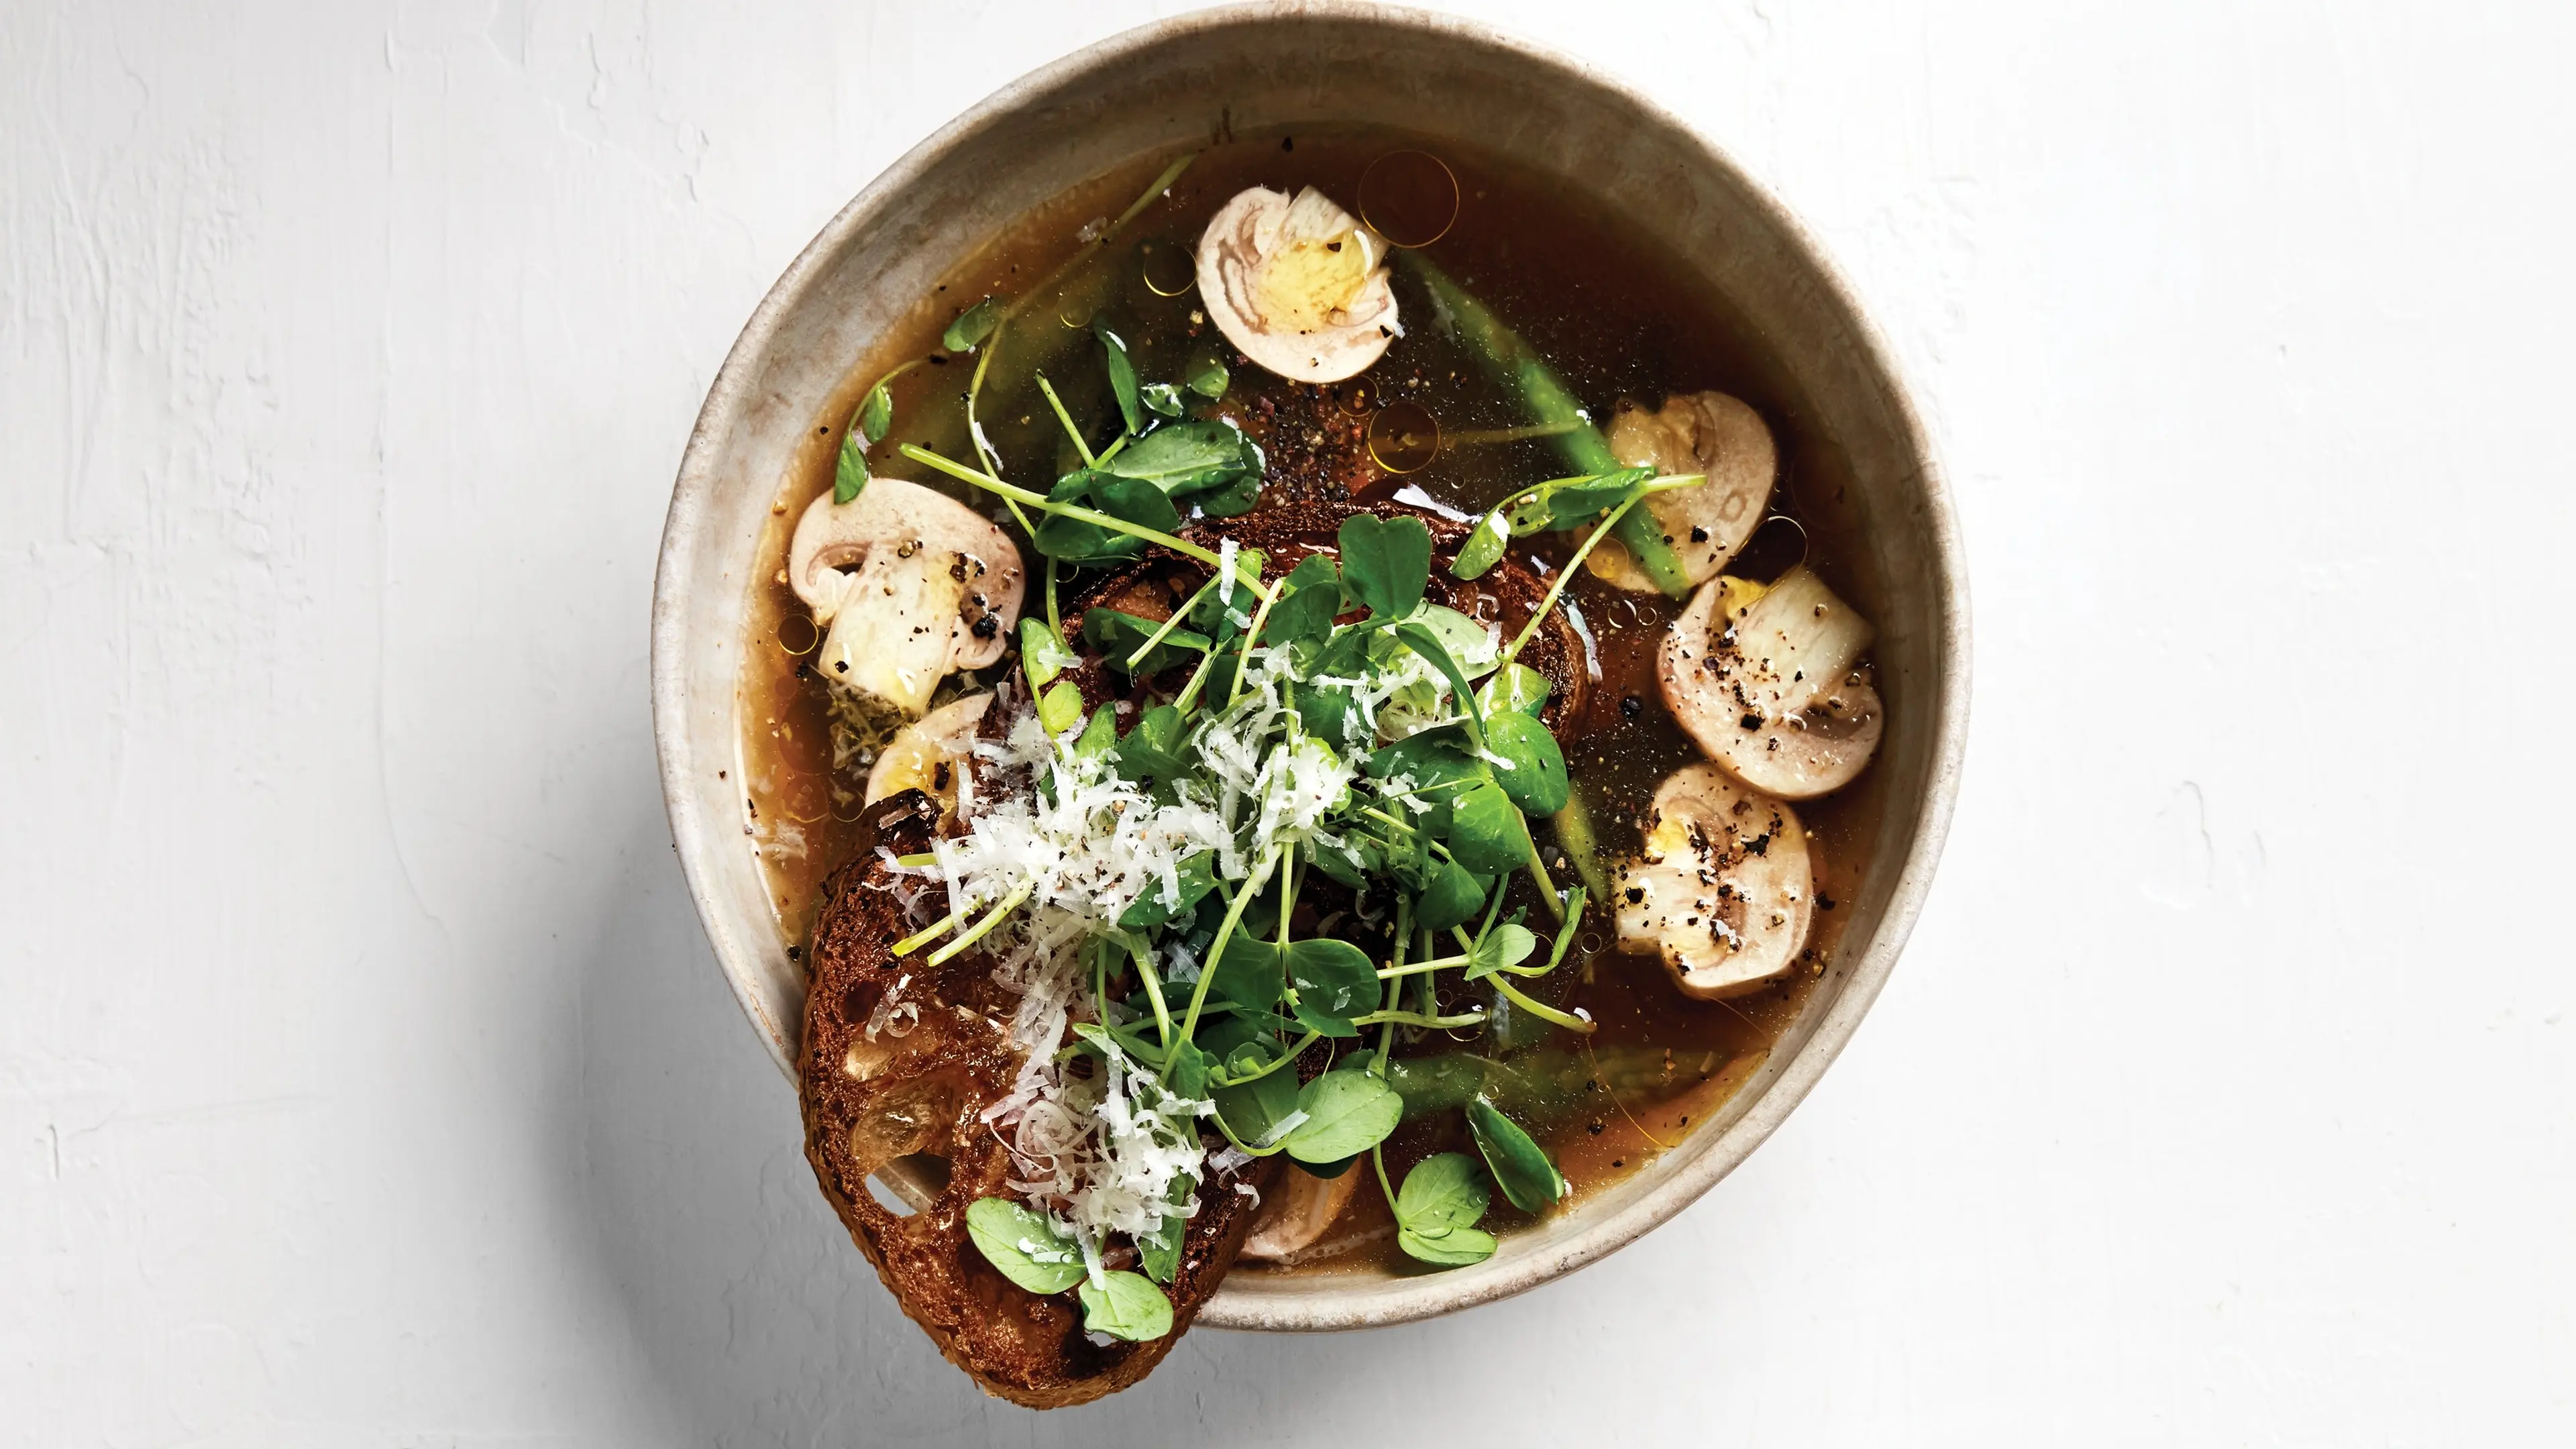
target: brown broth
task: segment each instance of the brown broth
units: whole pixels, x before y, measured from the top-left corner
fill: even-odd
[[[1656,406],[1670,392],[1718,388],[1750,402],[1772,427],[1782,462],[1772,510],[1804,529],[1807,564],[1845,591],[1844,560],[1855,557],[1839,452],[1820,436],[1750,330],[1712,290],[1587,198],[1461,147],[1383,132],[1302,131],[1240,137],[1204,152],[1170,191],[1078,274],[1097,273],[1099,297],[1020,318],[999,346],[978,410],[1010,476],[1042,486],[1072,464],[1060,427],[1027,376],[1034,359],[1086,429],[1107,417],[1112,401],[1084,326],[1096,315],[1121,333],[1144,380],[1178,378],[1188,357],[1223,340],[1195,314],[1196,292],[1164,297],[1145,282],[1191,250],[1209,214],[1244,186],[1317,187],[1349,207],[1370,161],[1407,146],[1436,150],[1459,179],[1459,216],[1427,254],[1528,340],[1599,419],[1622,396]],[[863,769],[834,778],[827,688],[787,649],[814,634],[782,568],[789,535],[809,500],[830,487],[843,426],[870,384],[900,362],[935,352],[944,325],[978,296],[1019,294],[1077,252],[1085,225],[1119,213],[1171,157],[1157,155],[1067,190],[952,271],[940,289],[855,365],[806,436],[764,533],[738,702],[750,842],[766,875],[782,939],[805,940],[822,879],[846,860]],[[1643,1090],[1588,1090],[1569,1110],[1530,1123],[1582,1198],[1631,1173],[1717,1112],[1759,1066],[1823,973],[1841,934],[1831,904],[1856,894],[1881,805],[1874,771],[1836,795],[1798,805],[1815,863],[1820,906],[1807,965],[1765,990],[1719,1003],[1684,997],[1660,960],[1613,951],[1606,913],[1595,916],[1547,994],[1600,1023],[1588,1044],[1558,1032],[1541,1049],[1606,1054],[1625,1064],[1669,1062]],[[1677,607],[1660,597],[1621,593],[1586,575],[1566,595],[1596,642],[1601,676],[1565,735],[1567,762],[1605,858],[1633,852],[1653,787],[1698,755],[1660,703],[1654,647]],[[1430,409],[1446,432],[1515,427],[1529,418],[1432,319],[1397,269],[1408,333],[1366,377]],[[1454,513],[1478,513],[1517,487],[1570,472],[1543,438],[1446,447],[1428,467],[1369,489],[1372,498],[1405,484]],[[869,453],[880,472],[938,482],[894,451],[906,441],[969,458],[962,405],[973,357],[916,368],[894,384],[896,434]],[[1291,1271],[1419,1270],[1394,1250],[1387,1208],[1370,1186],[1331,1235],[1345,1250]],[[1270,405],[1311,417],[1321,400],[1226,351],[1229,414]],[[1387,1154],[1394,1181],[1420,1156],[1462,1145],[1452,1112],[1400,1129]],[[1768,532],[1731,570],[1768,578],[1794,563]],[[1530,541],[1552,569],[1572,550],[1571,534]],[[1497,1197],[1491,1227],[1525,1221]],[[1437,1040],[1412,1043],[1405,1055],[1448,1047]]]

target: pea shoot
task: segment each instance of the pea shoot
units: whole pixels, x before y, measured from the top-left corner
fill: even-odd
[[[1652,494],[1698,481],[1609,466],[1524,488],[1481,518],[1446,570],[1464,580],[1493,569],[1514,541],[1545,532],[1591,530],[1513,638],[1430,600],[1434,541],[1421,518],[1351,514],[1331,550],[1287,560],[1192,540],[1201,523],[1250,511],[1264,486],[1263,450],[1231,422],[1191,411],[1227,388],[1222,360],[1197,357],[1180,378],[1148,379],[1116,330],[1092,326],[1107,386],[1088,437],[1053,382],[1037,384],[1081,464],[1044,486],[1012,481],[977,429],[973,462],[905,442],[901,455],[1004,502],[1020,515],[1045,569],[1047,613],[1020,623],[1020,663],[1043,735],[1036,791],[1049,801],[1110,800],[1069,829],[1131,832],[1185,816],[1201,834],[1162,856],[1145,883],[1083,917],[1090,1000],[1056,1063],[1147,1109],[1149,1140],[1199,1166],[1166,1172],[1127,1226],[1132,1256],[1046,1196],[979,1199],[968,1214],[972,1240],[1001,1273],[1033,1292],[1078,1291],[1090,1332],[1135,1340],[1165,1334],[1191,1197],[1209,1168],[1193,1154],[1202,1124],[1247,1159],[1281,1154],[1328,1177],[1366,1161],[1394,1213],[1401,1250],[1435,1269],[1480,1263],[1497,1249],[1484,1220],[1495,1192],[1523,1212],[1545,1212],[1566,1194],[1563,1173],[1507,1109],[1530,1098],[1508,1074],[1463,1076],[1395,1059],[1398,1030],[1449,1030],[1512,1021],[1588,1035],[1593,1022],[1532,994],[1565,960],[1597,890],[1551,880],[1532,824],[1558,818],[1574,800],[1563,753],[1546,727],[1547,678],[1517,661],[1588,551]],[[939,962],[1009,935],[1021,914],[1066,909],[1041,877],[998,865],[961,872],[953,842],[932,853],[951,883],[951,913],[895,949]],[[1057,578],[1152,556],[1180,559],[1203,573],[1162,619],[1094,605],[1067,631],[1055,610]],[[1400,1123],[1425,1111],[1460,1113],[1474,1151],[1435,1154],[1394,1182],[1383,1148]],[[1012,312],[988,300],[961,314],[949,340],[989,355]],[[1083,680],[1103,670],[1142,701],[1124,716],[1105,703],[1086,716]],[[1301,937],[1298,907],[1328,880],[1345,923]],[[1507,886],[1525,872],[1542,913],[1506,908]],[[1301,1082],[1298,1061],[1322,1043],[1336,1052],[1330,1068]],[[852,435],[880,436],[865,405]]]

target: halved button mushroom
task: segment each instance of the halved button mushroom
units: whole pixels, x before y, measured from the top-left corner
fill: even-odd
[[[1315,1245],[1352,1200],[1365,1173],[1350,1169],[1331,1179],[1319,1178],[1292,1164],[1259,1208],[1238,1257],[1263,1261],[1283,1261]]]
[[[990,691],[956,699],[899,730],[878,757],[867,779],[863,803],[870,805],[908,789],[918,789],[940,802],[943,813],[954,812],[958,793],[958,775],[970,750],[977,727],[995,697]]]
[[[850,504],[835,504],[829,492],[818,497],[801,518],[790,547],[789,582],[820,624],[830,628],[812,666],[833,683],[905,720],[921,717],[941,679],[954,670],[987,667],[1002,658],[1024,595],[1024,574],[1015,545],[992,523],[941,493],[904,480],[879,476]]]
[[[1257,186],[1237,194],[1213,217],[1199,244],[1196,278],[1207,311],[1227,340],[1255,363],[1295,382],[1324,383],[1350,378],[1373,364],[1401,331],[1384,261],[1387,246],[1378,235],[1312,186],[1291,197]]]
[[[1703,473],[1704,483],[1655,495],[1644,504],[1656,517],[1694,587],[1714,577],[1741,550],[1766,513],[1777,470],[1777,452],[1770,431],[1754,408],[1725,393],[1709,391],[1671,396],[1660,411],[1650,412],[1623,400],[1606,431],[1612,453],[1630,466],[1650,466],[1665,474]],[[1586,560],[1592,572],[1618,588],[1655,593],[1657,586],[1616,539],[1604,539]]]
[[[1660,953],[1685,994],[1708,1000],[1754,990],[1790,968],[1804,947],[1812,919],[1812,871],[1805,834],[1790,806],[1739,786],[1712,764],[1685,766],[1657,788],[1642,858],[1624,867],[1614,887],[1619,947],[1630,955]]]
[[[1883,731],[1883,707],[1859,660],[1872,638],[1872,627],[1803,566],[1763,591],[1733,578],[1714,579],[1700,589],[1667,634],[1658,662],[1663,691],[1673,716],[1709,757],[1746,785],[1783,799],[1812,799],[1848,784],[1868,763]]]

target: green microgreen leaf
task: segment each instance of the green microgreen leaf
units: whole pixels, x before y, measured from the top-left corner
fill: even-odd
[[[942,343],[944,349],[952,353],[972,352],[988,339],[1000,324],[1004,314],[1004,304],[1001,298],[989,295],[962,312],[943,332]]]
[[[1032,615],[1021,620],[1019,633],[1023,670],[1033,694],[1042,689],[1062,671],[1078,663],[1079,659],[1047,622]]]
[[[1452,860],[1440,860],[1432,866],[1428,883],[1414,905],[1414,921],[1424,929],[1440,932],[1472,920],[1483,907],[1488,887],[1484,881]]]
[[[1483,1169],[1467,1154],[1450,1152],[1424,1159],[1408,1173],[1393,1205],[1400,1249],[1416,1259],[1441,1267],[1465,1266],[1489,1258],[1498,1246],[1493,1235],[1475,1227],[1490,1205],[1490,1192]]]
[[[1078,1293],[1085,1310],[1085,1329],[1130,1341],[1149,1341],[1171,1332],[1174,1314],[1169,1300],[1151,1280],[1139,1273],[1123,1270],[1106,1273],[1099,1283],[1083,1282]]]
[[[1376,616],[1389,619],[1405,618],[1421,602],[1427,583],[1431,549],[1428,528],[1419,518],[1381,519],[1370,513],[1353,514],[1341,526],[1338,537],[1345,585]]]
[[[1589,888],[1581,883],[1571,887],[1563,903],[1564,917],[1554,940],[1544,971],[1551,971],[1563,961],[1575,939],[1577,931],[1582,921]]]
[[[1490,723],[1491,716],[1506,712],[1515,712],[1535,717],[1542,713],[1550,693],[1550,686],[1545,676],[1527,665],[1511,662],[1503,665],[1479,687],[1477,698]]]
[[[1428,662],[1450,682],[1456,698],[1476,719],[1480,730],[1482,725],[1481,708],[1476,702],[1470,681],[1437,633],[1421,623],[1409,621],[1396,625],[1393,632],[1397,639]]]
[[[1487,1259],[1497,1250],[1498,1240],[1489,1232],[1473,1226],[1430,1231],[1400,1227],[1397,1242],[1402,1251],[1418,1260],[1440,1267],[1468,1266]]]
[[[1512,535],[1509,522],[1499,509],[1481,518],[1454,558],[1450,568],[1451,575],[1462,580],[1472,580],[1480,577],[1501,559]]]
[[[1531,1213],[1539,1213],[1566,1195],[1567,1183],[1550,1158],[1522,1128],[1508,1118],[1481,1093],[1467,1103],[1466,1109],[1471,1135],[1499,1187],[1514,1206]]]
[[[1181,517],[1170,496],[1159,487],[1147,481],[1111,475],[1099,476],[1090,491],[1100,511],[1124,521],[1165,533],[1173,532],[1181,526]]]
[[[987,1261],[1012,1282],[1030,1292],[1044,1295],[1061,1292],[1086,1278],[1085,1264],[1078,1242],[1054,1220],[1019,1203],[1001,1197],[985,1197],[970,1204],[966,1214],[970,1238]]]
[[[1214,965],[1215,979],[1209,985],[1210,992],[1247,1007],[1265,1010],[1280,1000],[1285,985],[1285,965],[1278,945],[1240,931],[1227,940],[1221,959]]]
[[[1451,804],[1448,843],[1458,864],[1481,874],[1495,874],[1515,869],[1528,858],[1531,844],[1524,818],[1501,787],[1488,779],[1461,792]]]
[[[1196,1039],[1223,1061],[1228,1077],[1245,1080],[1214,1088],[1212,1095],[1226,1129],[1245,1144],[1268,1141],[1279,1123],[1297,1109],[1299,1085],[1295,1068],[1283,1065],[1257,1078],[1250,1075],[1277,1060],[1279,1049],[1252,1018],[1229,1015],[1202,1026]]]
[[[1137,557],[1144,551],[1143,541],[1131,535],[1117,532],[1090,521],[1052,513],[1039,521],[1031,540],[1040,553],[1052,559],[1073,564],[1119,562]]]
[[[1038,713],[1042,725],[1050,735],[1060,735],[1082,720],[1082,692],[1072,680],[1057,681],[1040,699]]]
[[[1341,573],[1331,558],[1319,553],[1306,556],[1286,577],[1283,592],[1274,603],[1264,627],[1262,642],[1269,645],[1291,644],[1303,640],[1321,641],[1331,632],[1340,601]]]
[[[865,439],[854,424],[842,439],[836,464],[834,498],[836,504],[845,505],[857,499],[871,478],[865,454]]]
[[[1227,389],[1229,378],[1228,371],[1220,353],[1212,348],[1203,348],[1191,357],[1187,368],[1185,381],[1190,389],[1209,399],[1221,398]]]
[[[1175,707],[1166,704],[1149,707],[1121,741],[1113,757],[1121,777],[1131,781],[1174,780],[1187,776],[1190,767],[1180,714]]]
[[[1190,501],[1202,516],[1215,519],[1226,519],[1240,516],[1250,511],[1258,502],[1262,479],[1255,473],[1247,473],[1229,486],[1195,494]]]
[[[1303,1164],[1327,1164],[1350,1159],[1383,1141],[1394,1130],[1401,1113],[1401,1099],[1382,1079],[1363,1069],[1341,1068],[1321,1074],[1299,1091],[1298,1106],[1308,1117],[1284,1140],[1287,1154]]]
[[[1552,815],[1567,804],[1570,788],[1565,762],[1555,738],[1538,720],[1514,710],[1487,718],[1485,740],[1487,750],[1509,766],[1496,766],[1495,778],[1515,806],[1529,815]]]
[[[1173,1178],[1166,1195],[1167,1210],[1154,1231],[1135,1235],[1142,1271],[1155,1282],[1169,1285],[1175,1277],[1189,1222],[1180,1209],[1185,1209],[1196,1189],[1195,1179],[1189,1173],[1180,1173]]]
[[[1166,925],[1191,913],[1214,887],[1213,855],[1203,850],[1186,858],[1176,867],[1178,894],[1176,902],[1167,903],[1162,885],[1158,883],[1148,885],[1118,918],[1119,927],[1133,931]]]
[[[1464,614],[1437,604],[1425,604],[1413,612],[1406,624],[1426,629],[1439,639],[1465,676],[1472,681],[1492,672],[1498,662],[1500,646],[1493,631]]]
[[[1636,467],[1563,482],[1546,492],[1545,500],[1554,528],[1561,530],[1585,525],[1625,501],[1633,488],[1655,476],[1655,470],[1649,467]]]
[[[1380,988],[1373,960],[1357,946],[1339,939],[1317,938],[1295,941],[1286,950],[1286,976],[1298,993],[1293,1012],[1300,1024],[1325,1036],[1342,1037],[1358,1033],[1350,1020],[1379,1006]]]
[[[1140,402],[1148,409],[1166,418],[1177,419],[1183,415],[1185,403],[1179,388],[1172,384],[1159,382],[1141,385]]]
[[[1471,1157],[1458,1151],[1433,1155],[1416,1164],[1407,1175],[1394,1206],[1399,1222],[1421,1228],[1446,1228],[1475,1225],[1490,1206],[1490,1190],[1483,1168]]]
[[[880,380],[869,392],[854,412],[842,439],[836,464],[834,497],[836,504],[848,504],[857,498],[871,479],[865,450],[887,435],[891,428],[892,404],[886,381]]]
[[[885,438],[891,430],[892,406],[890,392],[885,382],[881,382],[872,388],[856,414],[855,427],[864,434],[867,441],[872,444]]]
[[[1215,1064],[1209,1054],[1187,1039],[1174,1042],[1161,1074],[1165,1084],[1175,1096],[1192,1101],[1208,1099],[1209,1080]]]
[[[1173,424],[1157,429],[1098,465],[1096,472],[1151,483],[1175,498],[1226,488],[1249,478],[1257,482],[1265,465],[1261,448],[1229,421],[1213,419]]]
[[[1293,686],[1293,699],[1302,725],[1306,732],[1338,748],[1349,748],[1353,742],[1349,737],[1355,720],[1352,697],[1346,688],[1306,684]]]
[[[1127,434],[1137,434],[1143,431],[1144,423],[1140,399],[1138,378],[1127,348],[1122,339],[1104,324],[1095,322],[1093,332],[1104,348],[1108,376]]]
[[[1536,935],[1519,924],[1505,924],[1479,939],[1470,953],[1471,961],[1464,974],[1466,980],[1476,980],[1508,967],[1516,966],[1535,952],[1537,945]]]
[[[1079,757],[1087,759],[1105,758],[1117,743],[1114,703],[1104,702],[1094,712],[1073,745],[1073,751]]]

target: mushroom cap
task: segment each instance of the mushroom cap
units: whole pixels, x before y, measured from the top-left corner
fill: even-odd
[[[1350,378],[1372,365],[1401,330],[1384,260],[1387,245],[1375,233],[1312,186],[1291,197],[1256,186],[1239,193],[1221,208],[1202,235],[1197,256],[1197,282],[1207,312],[1229,342],[1255,363],[1294,382],[1327,383]]]
[[[1622,400],[1606,432],[1611,452],[1630,466],[1652,466],[1661,474],[1703,473],[1704,483],[1652,496],[1645,504],[1660,524],[1694,587],[1712,579],[1741,550],[1765,516],[1777,473],[1777,446],[1758,412],[1737,398],[1715,391],[1673,395],[1654,413]],[[1617,588],[1656,593],[1658,587],[1617,539],[1603,539],[1586,561],[1591,571]]]
[[[944,813],[954,810],[958,792],[958,768],[953,764],[969,754],[974,733],[995,697],[991,690],[957,699],[902,727],[876,759],[866,782],[862,804],[871,805],[905,790],[917,788],[940,802]]]
[[[1713,764],[1687,766],[1666,779],[1655,794],[1642,857],[1623,868],[1614,889],[1619,947],[1630,954],[1660,953],[1685,994],[1711,1000],[1754,990],[1793,967],[1807,940],[1813,917],[1813,878],[1807,838],[1790,805],[1742,787]]]
[[[1870,762],[1884,729],[1884,706],[1858,662],[1871,637],[1868,624],[1802,566],[1765,591],[1722,576],[1702,586],[1671,626],[1659,651],[1658,670],[1667,708],[1708,758],[1755,790],[1790,800],[1814,799],[1850,783]]]
[[[1319,1178],[1292,1163],[1258,1210],[1238,1257],[1262,1261],[1285,1261],[1315,1245],[1352,1200],[1365,1173],[1347,1170],[1332,1178]]]
[[[998,526],[945,495],[907,480],[879,475],[849,504],[836,504],[830,492],[819,495],[800,518],[789,549],[790,586],[812,610],[817,625],[829,625],[847,598],[853,572],[878,548],[922,551],[964,566],[965,605],[955,623],[950,668],[982,668],[997,662],[1009,645],[1023,597],[1026,576],[1016,547]],[[991,628],[980,627],[987,616],[997,621]]]

